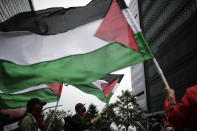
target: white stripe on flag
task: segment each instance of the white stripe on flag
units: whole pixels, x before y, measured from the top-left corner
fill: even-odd
[[[47,88],[49,87],[45,84],[40,84],[42,85],[35,86],[22,90],[12,93],[9,94],[20,94],[33,91],[36,90],[46,88]]]
[[[48,87],[46,84],[43,84],[35,86],[22,90],[16,92],[10,93],[8,94],[20,94],[33,91],[36,90],[45,88],[49,88]],[[0,94],[3,93],[4,93],[4,92],[0,90]]]
[[[29,32],[5,32],[7,33],[0,32],[0,42],[1,40],[0,49],[0,59],[6,60],[21,65],[29,65],[45,61],[50,61],[72,55],[88,53],[100,48],[101,48],[109,43],[94,36],[101,23],[103,19],[99,20],[95,21],[79,27],[64,33],[62,33],[55,35],[46,35],[46,36],[34,34]]]
[[[101,90],[103,90],[101,86],[101,84],[105,83],[109,83],[107,81],[103,80],[98,80],[94,82],[91,83]]]
[[[10,131],[15,129],[19,127],[18,122],[17,122],[4,126],[4,131]]]
[[[137,21],[132,14],[128,8],[123,10],[122,11],[128,23],[132,29],[134,34],[135,34],[142,31],[139,24],[138,25]]]

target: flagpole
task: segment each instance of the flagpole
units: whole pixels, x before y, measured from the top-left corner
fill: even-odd
[[[58,98],[55,109],[52,116],[53,118],[55,116],[57,108],[59,103],[60,97],[58,97]],[[49,122],[50,120],[48,127],[47,126],[47,131],[48,131],[50,127],[52,122],[51,121],[49,117]]]
[[[131,14],[130,10],[127,9],[125,12],[125,15],[129,17],[129,19],[135,24],[131,24],[131,23],[129,20],[128,22],[132,29],[134,28],[135,32],[141,32],[141,30],[140,26],[136,21],[132,14]],[[153,61],[161,78],[164,83],[166,88],[170,88],[168,83],[164,75],[162,70],[159,65],[155,57],[154,56]]]
[[[104,109],[110,104],[108,103],[106,103],[102,109],[98,116],[98,118],[100,118],[102,113],[103,113]]]
[[[168,83],[164,75],[162,70],[159,65],[156,59],[157,58],[153,58],[153,61],[157,69],[157,70],[161,77],[164,83],[166,88],[170,88]]]
[[[55,116],[57,108],[58,107],[61,94],[63,85],[63,84],[64,83],[60,84],[59,91],[59,96],[56,104],[55,109],[52,116],[53,118]],[[50,120],[48,127],[47,126],[47,131],[48,131],[50,127],[52,122],[51,121],[49,117],[49,122]]]
[[[32,0],[28,0],[31,10],[31,11],[35,11],[34,6]]]

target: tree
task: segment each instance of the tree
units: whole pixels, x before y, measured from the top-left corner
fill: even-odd
[[[113,120],[117,121],[119,118],[119,117],[116,113],[115,108],[115,104],[111,103],[113,104],[107,104],[105,108],[101,114],[101,116],[99,120],[96,124],[96,126],[105,130],[107,130],[107,129]]]
[[[89,121],[97,116],[98,116],[98,111],[96,105],[92,104],[90,104],[86,113],[85,119],[86,117]]]
[[[98,114],[97,106],[93,104],[90,104],[86,113],[86,115],[84,119],[85,122],[89,122],[94,118],[99,115]],[[94,126],[90,128],[93,130],[98,127]]]
[[[101,117],[104,121],[105,119],[105,122],[109,123],[113,121],[114,120],[118,119],[118,115],[115,113],[115,109],[116,105],[112,103],[113,104],[108,104],[101,115]]]
[[[68,116],[72,116],[72,112],[71,111],[57,110],[56,111],[56,112],[54,116],[54,119],[51,125],[51,127],[49,131],[57,131],[55,130],[59,131],[64,129],[64,125],[62,121],[64,117]],[[48,126],[50,121],[49,121],[51,118],[53,114],[54,110],[49,109],[48,111],[44,113],[45,119],[45,130],[46,130]]]
[[[135,96],[132,95],[132,92],[131,92],[127,90],[126,91],[122,91],[122,95],[117,97],[119,99],[114,103],[116,108],[117,108],[117,113],[118,113],[120,117],[120,121],[124,122],[127,126],[132,121],[138,121],[142,119],[142,109],[137,102]]]

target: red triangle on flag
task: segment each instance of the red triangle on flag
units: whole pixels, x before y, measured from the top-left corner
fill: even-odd
[[[60,96],[61,96],[62,86],[63,88],[63,83],[51,83],[46,85],[53,91]]]
[[[113,0],[112,4],[109,10],[102,23],[97,31],[95,35],[96,36],[104,40],[109,42],[113,42],[115,41],[120,43],[133,49],[138,50],[138,47],[136,42],[134,38],[133,32],[129,25],[120,8],[115,0]]]
[[[114,81],[110,83],[103,83],[102,82],[101,87],[105,95],[106,99],[109,99],[107,98],[111,95],[110,94],[113,90],[120,78],[119,78]]]

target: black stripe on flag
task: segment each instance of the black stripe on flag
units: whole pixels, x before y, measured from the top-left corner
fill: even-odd
[[[122,8],[122,10],[128,8],[124,0],[116,0],[121,10]]]
[[[50,35],[65,32],[93,21],[103,18],[106,14],[112,2],[112,0],[93,0],[93,1],[88,4],[88,5],[81,7],[73,7],[65,9],[66,8],[51,8],[43,10],[37,11],[26,12],[18,14],[11,18],[1,24],[0,25],[0,31],[8,32],[9,31],[28,31],[39,34],[46,35]]]
[[[110,74],[105,77],[101,79],[104,80],[109,83],[111,83],[119,78],[119,81],[118,82],[119,84],[122,79],[124,75],[122,74]]]

